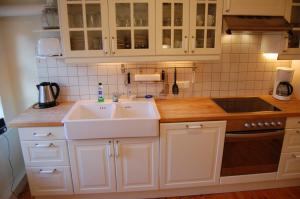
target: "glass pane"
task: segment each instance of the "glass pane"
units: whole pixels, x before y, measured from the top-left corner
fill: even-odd
[[[300,27],[300,6],[294,6],[292,7],[291,20],[291,24],[295,27]]]
[[[300,41],[299,43],[300,39],[300,31],[293,31],[293,35],[289,35],[289,39],[288,46],[290,48],[300,48]]]
[[[171,48],[171,30],[169,29],[165,29],[167,30],[163,30],[163,38],[162,43],[163,41],[162,45],[164,45],[161,47],[166,48]]]
[[[148,48],[148,40],[149,42],[148,34],[148,30],[135,30],[134,33],[135,49],[144,49]]]
[[[180,29],[175,29],[174,32],[174,48],[182,48],[182,30]]]
[[[200,29],[196,30],[196,42],[195,47],[198,48],[204,48],[204,30],[198,30]]]
[[[174,6],[174,26],[182,26],[183,20],[183,4],[181,3],[175,3]]]
[[[134,25],[139,27],[148,26],[148,3],[134,3]]]
[[[68,15],[69,27],[72,28],[82,28],[83,26],[83,18],[82,9],[82,5],[76,4],[68,4],[68,8],[67,6],[68,11]]]
[[[71,50],[83,50],[85,49],[84,36],[84,32],[82,31],[70,31],[70,38]]]
[[[163,3],[163,11],[162,9],[163,20],[162,22],[163,26],[171,26],[171,3]]]
[[[197,4],[197,13],[196,22],[196,26],[204,26],[205,18],[205,4],[200,3],[202,4]]]
[[[117,49],[131,49],[131,31],[129,30],[117,30]]]
[[[87,27],[101,27],[101,5],[99,4],[87,4],[86,7],[86,19]]]
[[[130,27],[131,25],[130,8],[130,4],[128,3],[116,3],[116,21],[117,27]]]
[[[102,42],[102,31],[89,31],[87,32],[88,36],[88,49],[91,50],[101,50],[103,49]]]
[[[216,4],[208,4],[208,11],[207,22],[207,26],[215,26],[216,12]]]
[[[206,48],[214,48],[215,44],[215,30],[207,30],[207,35]]]

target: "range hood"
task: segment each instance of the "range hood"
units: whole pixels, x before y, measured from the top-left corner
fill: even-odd
[[[290,34],[292,30],[292,27],[286,19],[282,16],[255,16],[227,15],[223,15],[225,32],[228,34],[232,34],[234,32],[242,32],[246,31],[249,32],[287,32]]]

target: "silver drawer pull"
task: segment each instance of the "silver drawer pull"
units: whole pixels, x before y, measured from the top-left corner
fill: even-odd
[[[296,159],[300,158],[300,155],[298,155],[292,154],[292,158],[296,158]]]
[[[54,147],[54,144],[52,143],[48,144],[35,144],[35,147],[40,148],[47,148]]]
[[[50,133],[42,134],[34,133],[32,134],[36,137],[48,137],[52,135],[51,131]]]
[[[186,128],[191,129],[199,129],[203,128],[203,125],[186,125]]]
[[[39,173],[42,174],[52,174],[56,172],[56,169],[46,170],[40,169]]]

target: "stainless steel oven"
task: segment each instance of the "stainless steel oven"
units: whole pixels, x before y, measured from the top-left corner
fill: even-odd
[[[264,173],[277,172],[284,135],[285,118],[271,118],[273,119],[247,120],[238,120],[228,121],[226,132],[221,172],[221,176],[229,176]]]

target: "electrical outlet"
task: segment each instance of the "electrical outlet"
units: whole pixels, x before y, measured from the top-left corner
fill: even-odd
[[[7,130],[6,124],[5,123],[4,118],[0,118],[0,135],[6,132]]]

